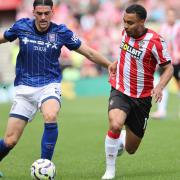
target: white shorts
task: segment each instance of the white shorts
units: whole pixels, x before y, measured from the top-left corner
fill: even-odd
[[[41,87],[33,87],[22,85],[16,86],[15,89],[15,95],[14,99],[13,104],[10,111],[10,117],[14,117],[27,121],[31,121],[34,117],[38,109],[41,107],[42,103],[49,99],[56,99],[60,104],[61,100],[61,84],[59,83],[51,83],[51,84]]]

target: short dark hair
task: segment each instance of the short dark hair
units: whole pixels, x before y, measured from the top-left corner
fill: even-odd
[[[147,15],[147,13],[146,9],[142,6],[138,4],[134,4],[130,5],[128,8],[127,6],[126,13],[133,13],[137,14],[140,19],[146,19]]]
[[[51,6],[52,9],[53,5],[53,1],[51,0],[34,0],[33,6],[34,8],[39,5]]]

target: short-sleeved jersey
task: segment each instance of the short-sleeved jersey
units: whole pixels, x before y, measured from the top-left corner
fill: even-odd
[[[171,58],[167,50],[167,46],[163,38],[155,32],[149,29],[148,28],[145,34],[139,38],[135,39],[128,36],[123,29],[122,36],[122,41],[120,47],[120,53],[118,59],[117,68],[117,72],[116,77],[110,77],[110,83],[114,88],[131,97],[137,98],[141,98],[150,96],[153,88],[153,83],[154,77],[153,77],[155,70],[157,64],[161,65],[160,66],[170,62]]]
[[[27,19],[23,18],[15,22],[15,23],[9,30],[5,31],[4,36],[7,40],[11,42],[18,38],[19,40],[20,51],[17,57],[16,68],[16,76],[14,84],[15,86],[20,85],[24,85],[36,87],[40,87],[46,85],[50,83],[57,83],[61,82],[62,76],[60,67],[59,62],[59,58],[61,53],[61,49],[64,45],[70,50],[74,50],[80,48],[81,42],[77,36],[69,29],[63,24],[59,25],[51,22],[50,26],[46,32],[39,32],[35,25],[35,20],[26,18]]]

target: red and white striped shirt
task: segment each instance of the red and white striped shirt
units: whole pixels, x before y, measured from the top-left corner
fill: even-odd
[[[172,60],[169,54],[168,54],[166,42],[164,40],[160,35],[153,31],[147,28],[147,32],[144,35],[137,39],[127,36],[126,32],[123,29],[122,36],[122,42],[120,46],[120,51],[117,66],[117,70],[116,77],[110,77],[110,83],[114,88],[131,97],[137,98],[141,98],[150,96],[153,88],[153,83],[154,77],[153,77],[155,70],[157,64],[162,64]]]
[[[159,34],[166,40],[168,48],[168,50],[172,58],[172,64],[180,64],[180,59],[179,55],[180,49],[180,23],[178,22],[177,22],[173,25],[172,26],[166,23],[164,23],[161,27]]]

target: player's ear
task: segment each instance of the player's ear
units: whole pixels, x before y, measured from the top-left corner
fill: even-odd
[[[54,8],[52,8],[52,15],[54,15]]]
[[[145,22],[145,19],[141,19],[140,22],[143,26]]]
[[[33,8],[32,12],[35,17],[35,10]]]

